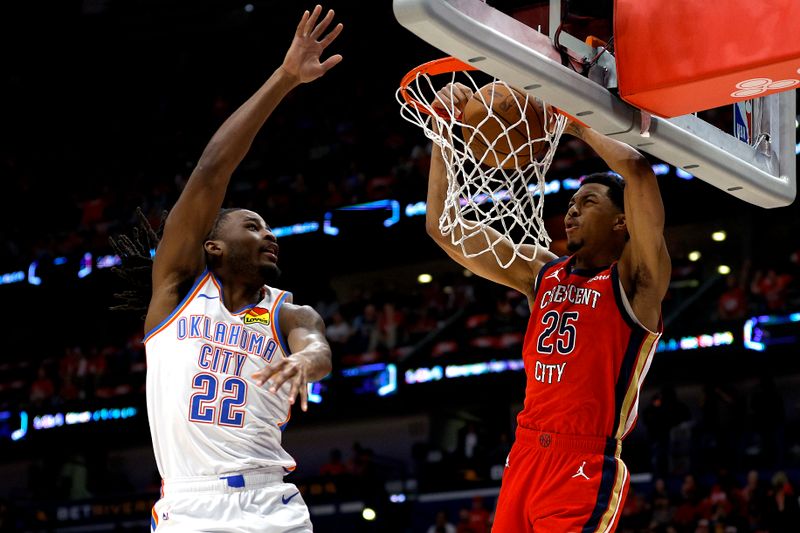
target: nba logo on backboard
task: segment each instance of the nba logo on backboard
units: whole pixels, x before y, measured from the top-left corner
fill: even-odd
[[[739,140],[748,144],[751,144],[752,130],[752,120],[753,100],[747,100],[734,103],[734,136]]]

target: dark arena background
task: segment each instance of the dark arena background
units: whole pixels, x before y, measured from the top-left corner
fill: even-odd
[[[175,201],[208,139],[225,118],[280,64],[302,11],[314,4],[260,0],[48,0],[4,3],[0,23],[3,54],[0,111],[0,165],[3,205],[0,211],[0,291],[4,344],[0,361],[0,529],[7,531],[145,531],[160,482],[152,452],[144,395],[146,368],[140,314],[109,311],[123,285],[110,270],[117,262],[108,237],[132,231],[139,205],[154,224]],[[309,412],[295,409],[283,443],[299,465],[288,479],[301,488],[317,532],[488,532],[524,389],[521,348],[528,312],[524,296],[465,273],[426,236],[424,218],[430,145],[419,130],[400,119],[395,93],[400,79],[412,67],[442,55],[396,23],[389,1],[330,3],[345,31],[330,49],[345,60],[322,79],[296,89],[274,112],[233,178],[225,204],[256,209],[279,234],[283,275],[279,284],[324,316],[333,350],[333,374],[312,387]],[[660,161],[652,160],[664,197],[673,278],[662,310],[666,329],[640,398],[640,417],[622,452],[633,478],[620,532],[800,531],[800,204],[769,210],[751,206]],[[606,168],[582,142],[564,137],[548,176],[545,216],[555,251],[564,251],[563,211],[581,176]],[[731,110],[722,108],[706,113],[722,129],[732,128]],[[502,5],[510,14],[537,6],[521,0]]]

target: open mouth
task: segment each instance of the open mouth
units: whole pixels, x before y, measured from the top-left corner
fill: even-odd
[[[268,255],[273,262],[277,261],[278,255],[278,246],[265,246],[261,248],[260,253]]]

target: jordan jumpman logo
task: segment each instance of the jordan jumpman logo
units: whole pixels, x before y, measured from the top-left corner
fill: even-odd
[[[584,473],[584,469],[586,462],[587,461],[583,461],[582,465],[580,466],[578,470],[572,477],[573,478],[581,476],[588,480],[589,479],[591,479]]]

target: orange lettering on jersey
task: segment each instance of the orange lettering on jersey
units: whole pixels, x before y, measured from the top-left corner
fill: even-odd
[[[259,307],[254,307],[248,311],[243,318],[244,324],[249,324],[258,323],[266,325],[269,325],[271,321],[270,311],[267,309]]]

